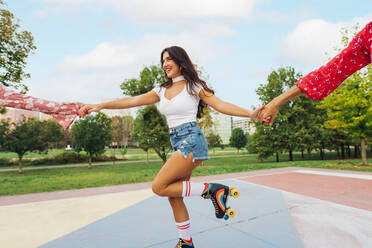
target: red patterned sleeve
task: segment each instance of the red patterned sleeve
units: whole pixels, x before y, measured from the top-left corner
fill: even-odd
[[[18,93],[5,87],[0,84],[0,106],[22,109],[33,111],[38,111],[50,115],[65,129],[69,128],[69,127],[77,116],[77,112],[82,105],[81,103],[70,103],[64,102],[60,103],[52,101],[45,100],[33,97]]]
[[[372,49],[372,22],[370,22],[358,33],[344,50],[325,65],[307,75],[295,83],[309,98],[315,101],[318,101],[329,95],[332,92],[346,79],[355,72],[371,63]]]

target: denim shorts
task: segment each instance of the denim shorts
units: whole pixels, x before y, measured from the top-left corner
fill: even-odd
[[[209,159],[208,152],[208,145],[202,132],[196,122],[188,122],[180,125],[176,127],[170,131],[170,139],[172,147],[174,152],[178,151],[182,152],[185,158],[192,152],[193,157],[192,161]]]

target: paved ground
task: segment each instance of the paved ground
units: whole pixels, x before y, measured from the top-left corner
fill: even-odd
[[[372,247],[372,173],[368,173],[292,168],[278,169],[200,178],[194,178],[193,181],[219,181],[226,184],[236,186],[240,192],[240,198],[228,201],[238,215],[227,221],[215,219],[211,202],[198,197],[187,198],[186,203],[190,211],[192,234],[196,247],[227,247],[231,248],[254,247],[287,247]],[[44,248],[100,248],[173,247],[176,242],[177,234],[169,205],[166,198],[161,198],[153,195],[150,182],[141,184],[127,185],[18,196],[0,197],[0,247],[13,248],[39,247]]]

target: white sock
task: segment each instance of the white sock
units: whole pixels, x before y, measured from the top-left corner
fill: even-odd
[[[178,230],[179,234],[179,237],[186,241],[190,241],[191,240],[191,236],[189,232],[190,230],[190,220],[187,220],[187,221],[179,223],[176,222],[176,226]]]
[[[183,186],[182,195],[183,197],[196,196],[201,196],[204,190],[205,186],[205,184],[203,183],[195,183],[188,181],[183,181]]]

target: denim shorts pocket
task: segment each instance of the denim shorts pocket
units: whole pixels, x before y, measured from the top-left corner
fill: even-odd
[[[176,137],[179,138],[183,138],[190,134],[190,132],[188,128],[186,128],[176,133],[175,134]]]

